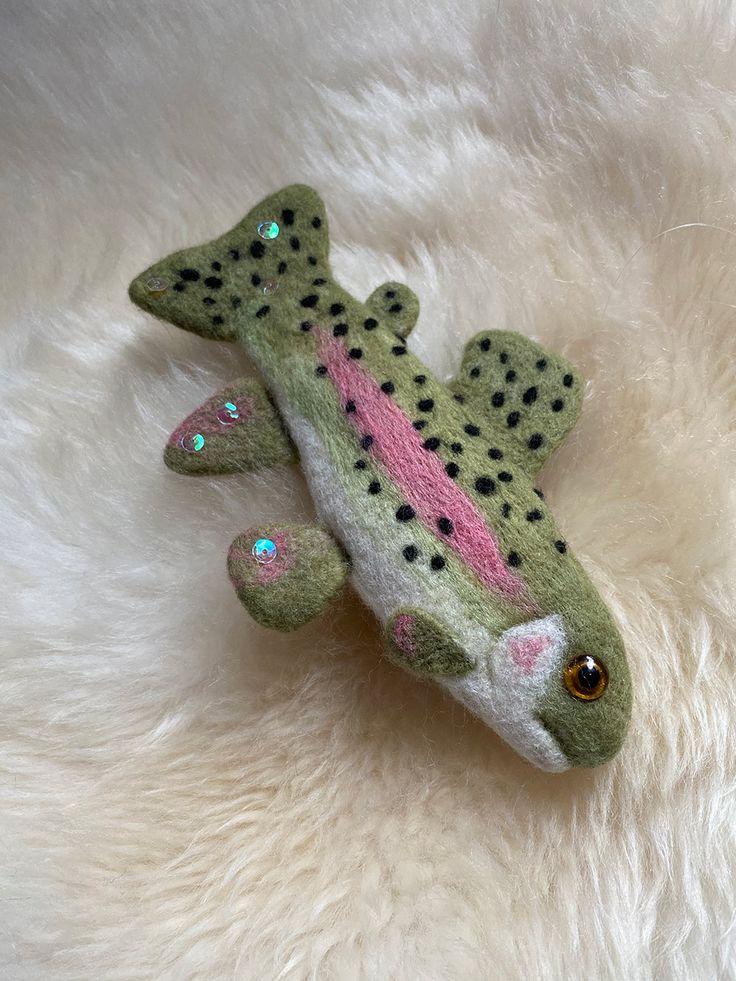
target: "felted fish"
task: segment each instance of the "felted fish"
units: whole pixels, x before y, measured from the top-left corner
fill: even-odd
[[[337,284],[328,262],[328,225],[323,203],[313,189],[295,184],[264,199],[230,232],[202,246],[178,251],[144,271],[130,286],[130,298],[147,312],[207,338],[240,342],[258,367],[265,385],[250,379],[237,380],[204,403],[172,433],[163,457],[171,469],[188,474],[244,472],[300,461],[322,524],[267,524],[238,535],[229,552],[228,571],[240,599],[257,622],[290,631],[322,613],[348,580],[383,624],[387,655],[413,674],[435,680],[536,766],[552,771],[603,763],[620,749],[631,714],[631,684],[623,644],[612,617],[561,534],[534,481],[539,469],[572,428],[581,408],[582,382],[569,363],[517,333],[487,330],[468,341],[457,378],[448,384],[438,381],[406,345],[420,308],[415,294],[401,283],[384,283],[362,303]]]

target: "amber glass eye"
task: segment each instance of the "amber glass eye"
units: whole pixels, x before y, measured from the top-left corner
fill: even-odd
[[[608,685],[608,676],[605,666],[595,658],[589,655],[583,655],[570,660],[564,670],[564,682],[569,692],[576,698],[583,700],[594,700],[600,698]]]

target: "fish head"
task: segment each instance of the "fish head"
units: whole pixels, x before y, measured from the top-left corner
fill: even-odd
[[[630,676],[621,637],[606,611],[601,607],[602,615],[596,625],[579,625],[574,618],[559,614],[549,615],[513,626],[502,633],[479,662],[477,671],[452,683],[459,687],[467,686],[470,698],[457,694],[474,711],[485,718],[516,751],[539,767],[553,772],[575,767],[593,767],[609,761],[621,747],[629,724],[632,700]]]
[[[205,337],[218,340],[241,341],[248,349],[260,336],[261,342],[285,322],[293,323],[298,316],[308,322],[310,298],[319,286],[329,282],[327,220],[323,203],[315,191],[305,186],[292,185],[263,200],[229,232],[201,246],[180,250],[155,263],[134,279],[129,288],[129,296],[135,304],[158,318]]]

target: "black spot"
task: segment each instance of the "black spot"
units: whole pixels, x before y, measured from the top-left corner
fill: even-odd
[[[174,284],[173,289],[178,292],[183,292],[186,288],[185,284],[182,282],[178,282]]]
[[[421,430],[425,428],[427,424],[426,420],[421,419],[415,421],[412,423],[413,427],[417,430]]]
[[[537,488],[533,488],[534,492],[540,499],[544,500],[544,496],[543,492],[539,489]]]
[[[318,304],[319,300],[319,296],[315,294],[310,294],[310,295],[303,297],[300,302],[302,307],[309,308],[313,308]]]
[[[311,223],[312,227],[316,229],[321,227],[322,221],[321,223],[321,218],[318,216],[314,216]]]
[[[339,323],[333,327],[333,335],[337,337],[340,336],[345,336],[348,332],[348,325],[343,323]]]
[[[227,251],[232,260],[236,261],[240,259],[240,253],[238,249],[231,249]]]
[[[459,468],[457,464],[451,461],[445,465],[445,471],[451,478],[455,478],[459,473]]]
[[[508,354],[505,352],[501,352],[499,356],[499,359],[500,363],[505,364],[508,362]]]
[[[190,268],[185,268],[179,271],[179,275],[182,280],[193,282],[200,280],[200,273],[196,269]]]
[[[560,412],[564,407],[564,401],[561,399],[556,399],[551,403],[551,407],[553,412]]]
[[[417,548],[413,545],[407,545],[402,551],[403,557],[409,562],[415,561],[418,556],[418,552]]]
[[[476,437],[480,435],[480,428],[473,424],[465,424],[464,429],[465,433],[471,436]]]
[[[558,552],[562,554],[565,554],[567,550],[567,545],[565,541],[561,540],[557,540],[554,544]]]
[[[489,449],[487,454],[489,458],[495,460],[499,460],[503,458],[503,454],[501,450],[495,447]]]
[[[491,343],[489,338],[484,338],[479,342],[479,346],[482,351],[486,352],[490,349]]]
[[[424,441],[424,448],[430,450],[434,451],[438,449],[441,443],[440,439],[436,437],[431,437]]]
[[[440,531],[441,532],[448,535],[452,533],[454,529],[453,522],[447,517],[443,517],[438,518],[437,524]]]
[[[508,502],[504,502],[501,509],[501,513],[503,517],[508,518],[511,513],[511,506]]]
[[[249,250],[250,254],[253,258],[259,259],[263,257],[266,251],[265,245],[260,241],[256,240],[251,243]]]
[[[563,382],[564,386],[568,388],[572,387],[573,381],[573,376],[568,373],[563,378]]]
[[[362,459],[358,459],[354,465],[355,469],[361,470],[365,470],[367,467],[367,462]]]
[[[495,490],[495,483],[492,478],[485,476],[479,476],[475,482],[475,489],[481,494],[486,496],[492,494]]]
[[[344,305],[339,303],[335,303],[330,306],[330,315],[336,316],[344,312]]]
[[[515,381],[516,377],[516,370],[511,369],[506,372],[505,379],[507,382],[511,382]]]
[[[294,221],[294,211],[290,209],[284,209],[282,212],[282,220],[285,226],[289,226],[293,225]]]
[[[497,474],[498,478],[501,482],[508,483],[513,480],[513,476],[510,472],[506,471],[502,471]]]
[[[534,386],[530,386],[524,393],[522,397],[524,404],[529,405],[533,404],[537,400],[538,394],[538,389]]]
[[[470,370],[470,376],[474,378],[476,378],[480,376],[481,371],[480,367],[476,366]]]
[[[507,417],[506,423],[509,428],[513,428],[517,426],[517,425],[520,420],[520,413],[517,411],[512,411]]]
[[[369,484],[368,488],[368,492],[373,495],[380,493],[382,488],[380,482],[375,480]]]
[[[286,262],[285,261],[281,261],[278,266],[278,270],[277,270],[279,274],[284,274],[287,270],[288,267]]]
[[[294,251],[298,251],[300,248],[300,241],[298,237],[292,236],[290,239],[290,246]]]
[[[501,391],[497,391],[492,394],[491,401],[492,406],[497,407],[497,408],[502,407],[505,401],[505,393]]]
[[[255,288],[262,282],[261,277],[257,274],[251,274],[251,283]]]
[[[232,296],[230,299],[232,307],[236,308],[240,306],[242,302],[241,296]]]
[[[327,374],[327,367],[324,365],[318,365],[315,370],[315,373],[318,375],[323,376]]]
[[[417,404],[418,409],[423,412],[427,412],[431,411],[434,407],[434,401],[429,398],[420,400]]]
[[[372,435],[367,434],[362,437],[361,442],[361,447],[367,450],[373,445],[374,439]]]
[[[369,331],[374,329],[378,326],[378,322],[373,318],[368,318],[363,322],[364,329],[369,330]]]
[[[444,568],[446,563],[444,558],[438,554],[434,554],[430,562],[430,565],[433,571],[439,571]]]
[[[349,357],[353,359],[361,359],[363,354],[362,349],[357,347],[349,349]]]
[[[545,358],[541,358],[536,361],[536,366],[539,371],[544,371],[547,366],[547,362]]]
[[[407,354],[407,347],[397,345],[392,347],[392,353],[396,356],[401,356]]]
[[[393,303],[389,308],[389,312],[393,314],[400,313],[403,308],[402,304],[398,303]]]
[[[537,509],[534,509],[526,513],[526,520],[530,522],[534,522],[542,520],[543,516],[541,511]]]
[[[307,261],[310,265],[315,266],[318,264],[318,260],[313,256],[309,256]]]
[[[219,289],[223,285],[223,281],[218,277],[211,276],[213,277],[208,277],[204,280],[204,284],[211,289]]]
[[[209,296],[207,296],[202,299],[203,304],[210,306],[216,304],[216,300]]]
[[[461,404],[465,403],[465,396],[459,393],[457,393],[453,395],[454,400]]]
[[[326,283],[326,279],[319,277],[321,278],[316,278],[312,283],[313,286],[318,286],[318,287],[323,285]]]
[[[389,299],[393,299],[396,295],[396,291],[394,290],[386,290],[384,296]]]
[[[405,522],[411,520],[415,517],[415,511],[409,504],[403,504],[396,510],[396,518],[398,521]]]
[[[457,454],[461,454],[463,451],[463,447],[461,443],[457,442],[453,442],[450,447],[453,453]]]
[[[212,317],[212,323],[215,325],[220,325],[224,322],[224,318],[220,315],[216,315]]]
[[[255,316],[260,319],[268,315],[270,311],[270,305],[264,305],[256,312]]]
[[[419,374],[414,377],[414,382],[420,386],[425,384],[427,379],[425,374]]]
[[[381,384],[380,388],[384,393],[388,394],[392,394],[395,390],[394,383],[389,380]]]
[[[544,443],[544,437],[539,433],[535,433],[530,436],[527,444],[530,449],[535,450],[539,449]]]
[[[508,563],[513,567],[517,567],[521,565],[521,558],[517,552],[511,551],[508,555]]]
[[[354,413],[356,410],[356,405],[353,400],[349,400],[345,406],[345,411],[348,413]]]
[[[303,321],[300,326],[302,331],[307,332],[311,331],[313,324],[309,321]]]

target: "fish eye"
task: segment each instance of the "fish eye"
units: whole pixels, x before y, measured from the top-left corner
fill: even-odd
[[[582,655],[570,660],[564,668],[564,682],[569,692],[577,699],[588,701],[597,700],[604,692],[608,683],[608,673],[602,662],[589,655]]]

